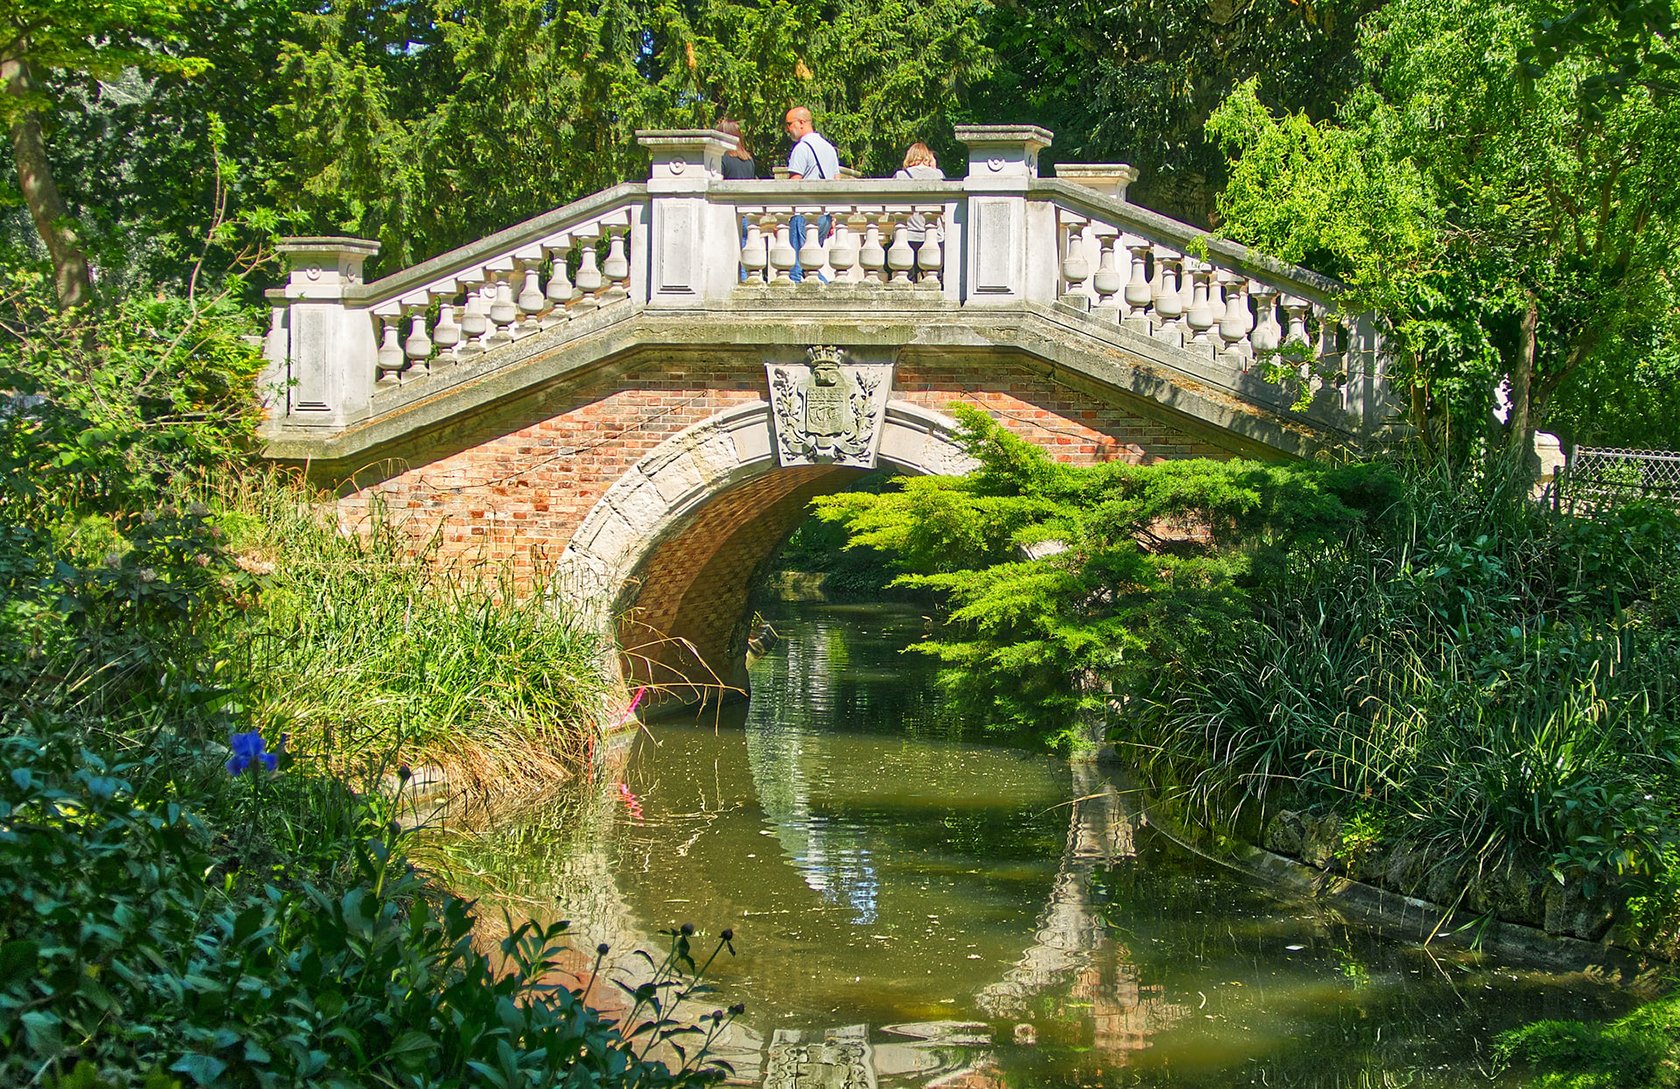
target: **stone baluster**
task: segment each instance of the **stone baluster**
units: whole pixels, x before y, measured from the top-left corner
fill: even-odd
[[[487,349],[513,342],[513,323],[520,315],[515,303],[510,280],[511,270],[496,270],[493,274],[493,291],[487,311],[488,317],[493,327],[486,340]]]
[[[627,224],[609,223],[604,225],[608,238],[608,252],[601,269],[607,282],[600,294],[601,305],[606,305],[629,298],[629,265],[625,246],[626,238],[629,228]]]
[[[1063,211],[1060,225],[1063,258],[1061,269],[1063,284],[1060,302],[1083,309],[1089,309],[1090,299],[1084,283],[1091,275],[1090,263],[1085,251],[1083,233],[1089,221]]]
[[[821,271],[825,262],[823,239],[821,237],[821,208],[798,208],[795,213],[803,215],[805,224],[804,238],[798,253],[798,259],[803,275],[801,282],[802,286],[814,288],[822,285]]]
[[[467,285],[466,300],[461,320],[461,327],[465,340],[460,346],[459,355],[475,355],[485,351],[490,324],[488,316],[488,305],[482,285]]]
[[[793,248],[791,242],[791,228],[788,214],[767,212],[763,221],[773,234],[774,240],[769,249],[768,260],[772,270],[771,283],[781,285],[792,284],[791,270],[798,261],[798,254]]]
[[[762,212],[747,211],[745,215],[746,227],[740,255],[740,264],[744,274],[744,284],[763,284],[769,266],[765,226]]]
[[[1155,321],[1153,335],[1174,347],[1183,346],[1186,334],[1186,311],[1185,292],[1182,280],[1186,259],[1176,252],[1157,248],[1154,253],[1156,268],[1156,277],[1152,292],[1152,298]]]
[[[463,330],[456,316],[456,307],[454,303],[446,300],[440,303],[438,316],[434,331],[434,339],[437,349],[437,356],[433,366],[446,365],[455,362],[459,359],[459,347],[462,341]]]
[[[1319,321],[1318,349],[1317,354],[1320,373],[1330,376],[1344,376],[1345,362],[1341,339],[1342,326],[1340,321],[1334,318],[1327,312],[1322,312],[1318,315]]]
[[[383,317],[379,319],[382,325],[382,342],[376,353],[376,361],[378,372],[378,384],[382,386],[396,385],[400,380],[400,376],[407,364],[399,338],[400,315]]]
[[[1156,301],[1156,294],[1146,277],[1146,262],[1153,246],[1146,239],[1135,238],[1125,246],[1130,255],[1130,278],[1125,287],[1124,300],[1126,304],[1126,324],[1146,334],[1152,331],[1148,313]],[[1163,277],[1167,274],[1162,268],[1157,267],[1157,278]],[[1176,297],[1176,283],[1173,291]]]
[[[422,364],[431,357],[433,350],[433,342],[427,332],[427,308],[425,304],[411,304],[405,307],[410,316],[410,331],[403,343],[403,352],[410,366]]]
[[[908,284],[912,281],[910,274],[915,262],[915,254],[909,243],[908,230],[908,217],[901,213],[889,213],[887,215],[892,233],[892,243],[886,254],[886,264],[891,273],[890,282],[896,284]]]
[[[541,290],[539,273],[535,264],[528,264],[522,272],[523,286],[515,301],[522,316],[515,329],[515,335],[521,337],[537,332],[542,326],[541,318],[548,305],[548,301]]]
[[[1192,302],[1186,312],[1185,318],[1191,333],[1190,340],[1186,346],[1211,358],[1215,351],[1214,339],[1209,333],[1215,328],[1217,320],[1213,304],[1209,296],[1210,286],[1213,275],[1211,266],[1196,260],[1193,268],[1188,271],[1193,280]],[[1186,257],[1186,265],[1195,259]]]
[[[600,294],[605,282],[602,271],[599,266],[596,243],[599,237],[599,224],[579,230],[579,239],[581,250],[580,265],[573,282],[581,294],[573,307],[581,314],[598,309],[601,304]]]
[[[542,321],[542,327],[549,328],[570,318],[570,306],[577,292],[569,276],[568,265],[572,244],[570,239],[563,237],[552,247],[546,247],[551,264],[551,272],[545,288],[545,297],[550,306]]]
[[[1282,307],[1286,316],[1287,324],[1283,343],[1301,346],[1307,354],[1311,355],[1311,344],[1308,333],[1306,323],[1310,305],[1307,301],[1296,296],[1285,295],[1282,300]]]
[[[854,231],[854,225],[862,221],[849,208],[833,212],[834,222],[834,235],[829,255],[836,282],[854,282],[862,275],[858,265],[859,243]]]
[[[1099,250],[1098,267],[1092,278],[1092,287],[1096,294],[1096,309],[1106,320],[1113,321],[1118,320],[1119,308],[1117,299],[1127,282],[1117,267],[1116,249],[1119,238],[1118,229],[1105,224],[1096,224],[1093,228]]]
[[[1223,343],[1222,354],[1228,357],[1232,364],[1245,369],[1253,357],[1246,340],[1254,324],[1254,317],[1249,308],[1247,298],[1247,279],[1239,274],[1226,272],[1220,275],[1224,304],[1218,324],[1219,336]]]
[[[935,207],[922,210],[926,228],[925,241],[918,255],[917,264],[921,276],[920,285],[936,291],[941,289],[944,258],[943,243],[943,207]]]
[[[883,226],[889,222],[882,214],[878,213],[869,219],[864,242],[860,249],[859,259],[865,281],[876,283],[884,283],[886,278],[887,254],[881,243],[881,233]]]
[[[1275,353],[1283,341],[1283,330],[1277,318],[1277,304],[1279,289],[1266,284],[1252,283],[1249,291],[1258,319],[1250,337],[1250,343],[1257,357],[1269,353]]]

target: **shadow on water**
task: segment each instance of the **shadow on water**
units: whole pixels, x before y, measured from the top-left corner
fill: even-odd
[[[912,609],[813,605],[774,619],[784,641],[754,667],[753,700],[704,723],[660,723],[630,742],[608,781],[569,788],[546,806],[489,831],[441,838],[457,874],[490,902],[573,920],[578,949],[611,943],[618,972],[634,973],[633,948],[659,948],[658,930],[691,920],[705,933],[733,927],[740,956],[720,959],[714,1004],[748,1003],[723,1050],[745,1081],[779,1087],[830,1085],[1319,1087],[1487,1085],[1488,1046],[1495,1031],[1538,1016],[1604,1016],[1629,1004],[1619,993],[1586,980],[1525,972],[1466,954],[1429,953],[1346,922],[1328,909],[1278,896],[1183,852],[1138,821],[1123,783],[1108,772],[974,741],[970,725],[944,718],[926,660],[901,649],[921,636],[924,622]]]

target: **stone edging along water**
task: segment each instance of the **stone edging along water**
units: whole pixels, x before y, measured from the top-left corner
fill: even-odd
[[[1566,972],[1586,972],[1610,981],[1641,988],[1653,987],[1656,969],[1650,957],[1619,945],[1548,933],[1540,928],[1478,916],[1342,876],[1254,845],[1188,827],[1162,815],[1161,808],[1146,801],[1139,806],[1145,822],[1179,846],[1203,858],[1264,883],[1334,907],[1364,923],[1410,941],[1486,950],[1537,968]]]

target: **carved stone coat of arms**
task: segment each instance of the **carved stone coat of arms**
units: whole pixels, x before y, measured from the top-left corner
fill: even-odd
[[[766,364],[778,459],[781,465],[830,464],[874,468],[891,384],[892,365],[847,363],[841,350],[833,347],[812,347],[807,364]]]

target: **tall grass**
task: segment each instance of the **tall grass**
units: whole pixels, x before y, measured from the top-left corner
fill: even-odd
[[[1413,478],[1404,505],[1374,528],[1362,528],[1331,547],[1296,557],[1283,574],[1256,591],[1257,610],[1226,642],[1165,672],[1130,737],[1144,759],[1182,785],[1182,794],[1204,818],[1254,828],[1282,807],[1360,816],[1386,843],[1415,845],[1442,885],[1507,871],[1542,872],[1597,893],[1607,886],[1662,879],[1680,813],[1680,701],[1680,517],[1662,508],[1632,504],[1587,521],[1555,513],[1531,502],[1522,486],[1497,478],[1457,478],[1438,472]]]
[[[255,713],[268,733],[288,732],[295,743],[318,750],[348,769],[377,762],[440,765],[448,772],[496,785],[499,794],[537,789],[589,760],[611,704],[602,642],[545,583],[519,585],[507,564],[439,564],[435,539],[418,547],[394,519],[377,511],[365,524],[341,531],[331,505],[301,485],[266,477],[247,484],[232,501],[241,525],[235,542],[250,564],[264,570],[261,608],[247,637]]]

